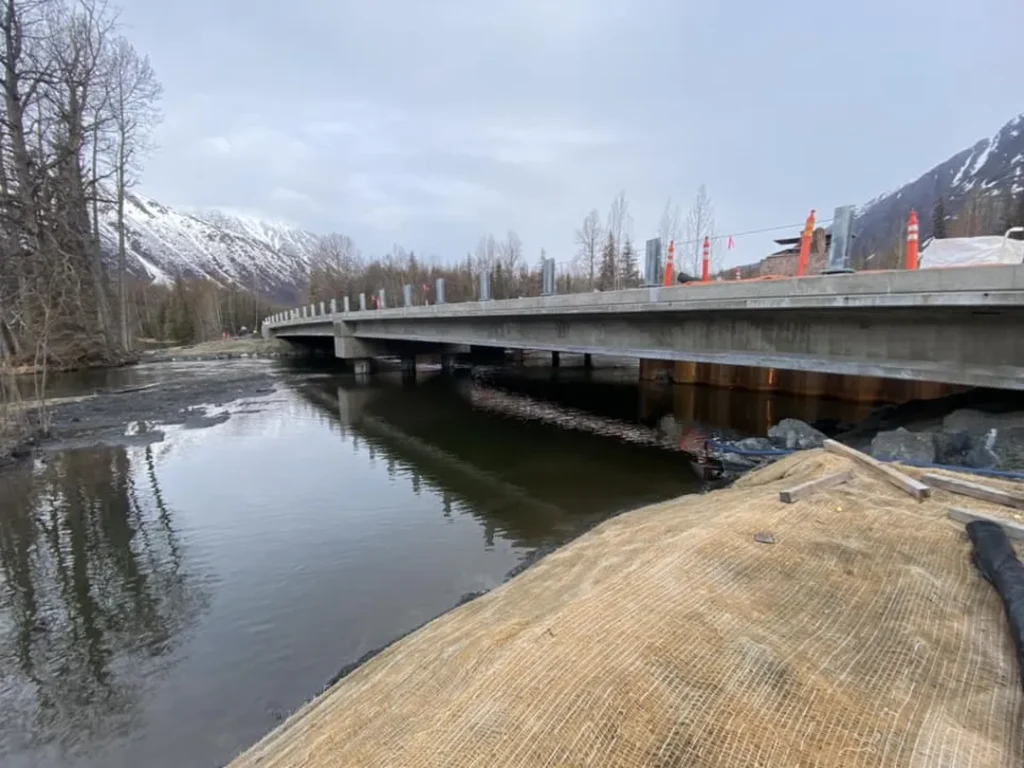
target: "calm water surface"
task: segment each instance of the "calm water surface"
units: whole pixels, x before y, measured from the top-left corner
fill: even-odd
[[[493,374],[483,381],[422,374],[414,384],[386,374],[361,384],[350,377],[279,370],[277,393],[233,403],[228,421],[205,430],[168,427],[165,441],[147,447],[87,449],[49,455],[34,466],[0,474],[0,764],[7,766],[221,766],[321,688],[341,667],[450,608],[465,594],[495,587],[510,569],[539,550],[557,545],[620,510],[701,489],[683,454],[654,447],[657,423],[668,413],[688,426],[760,434],[779,417],[856,418],[851,406],[683,387],[638,387],[633,372],[525,371]],[[62,395],[189,373],[188,366],[151,367],[65,378],[54,387]]]

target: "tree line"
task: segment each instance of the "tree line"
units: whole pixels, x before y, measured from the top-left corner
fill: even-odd
[[[403,286],[412,285],[415,304],[436,302],[435,279],[445,279],[445,300],[451,303],[479,299],[481,274],[490,274],[492,299],[540,296],[542,289],[542,263],[546,255],[543,248],[534,262],[526,256],[520,236],[510,230],[502,239],[491,234],[481,237],[474,250],[457,263],[441,264],[428,262],[397,246],[385,257],[365,258],[351,238],[337,234],[322,237],[314,256],[304,300],[314,303],[364,294],[372,307],[379,290],[384,289],[387,304],[403,301]],[[624,191],[613,199],[604,217],[596,207],[586,214],[575,232],[576,251],[569,263],[561,264],[556,275],[556,292],[563,293],[634,288],[642,285],[641,258],[633,237],[633,221]],[[676,241],[676,271],[698,276],[701,270],[703,237],[715,238],[714,208],[706,187],[702,184],[685,217],[671,199],[666,203],[658,231],[664,247]],[[712,269],[718,271],[721,255],[712,247]]]

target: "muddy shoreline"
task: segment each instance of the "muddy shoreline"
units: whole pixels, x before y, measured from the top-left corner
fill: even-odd
[[[154,369],[154,381],[143,385],[111,389],[73,397],[58,398],[48,403],[48,429],[35,428],[34,432],[14,443],[0,461],[0,467],[27,460],[34,455],[99,446],[137,446],[160,442],[164,437],[163,426],[181,426],[187,429],[196,429],[215,425],[229,419],[229,414],[217,411],[231,402],[270,395],[275,389],[277,374],[269,362],[255,362],[216,366],[197,363],[192,370]]]

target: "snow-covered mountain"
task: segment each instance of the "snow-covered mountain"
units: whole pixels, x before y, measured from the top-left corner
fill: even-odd
[[[182,212],[136,194],[129,194],[125,207],[126,235],[130,273],[139,278],[169,283],[179,274],[188,277],[206,277],[222,285],[235,284],[285,302],[294,302],[306,279],[313,254],[319,241],[318,235],[278,223],[216,211]],[[101,213],[100,233],[105,252],[113,257],[117,249],[116,213],[111,209]]]
[[[889,246],[902,235],[910,209],[916,209],[920,219],[922,241],[931,236],[933,227],[932,213],[939,196],[943,198],[947,221],[963,215],[969,206],[984,207],[989,215],[998,217],[999,204],[985,206],[986,198],[1000,198],[1000,203],[1010,196],[1024,194],[1024,113],[1011,120],[991,137],[982,139],[936,166],[917,179],[872,200],[859,209],[856,225],[855,258]],[[991,228],[999,228],[994,221]]]

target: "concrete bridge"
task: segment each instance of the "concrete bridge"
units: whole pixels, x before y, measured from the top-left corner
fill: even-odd
[[[357,371],[369,371],[371,358],[396,355],[407,361],[422,353],[453,354],[477,347],[591,354],[878,377],[1024,390],[1024,265],[993,266],[845,274],[762,281],[738,281],[526,298],[345,312],[346,302],[306,307],[269,317],[264,321],[263,334],[302,344],[332,346],[336,357],[355,361]]]

